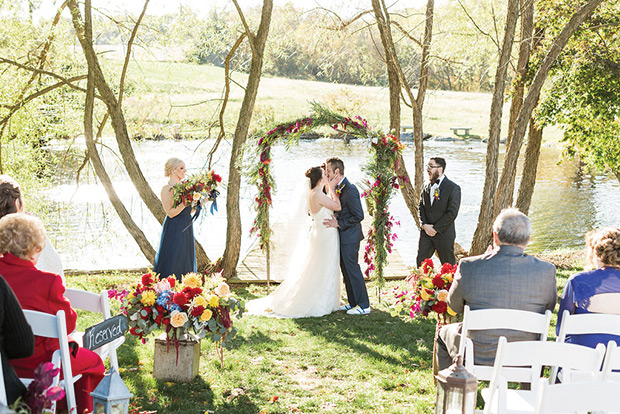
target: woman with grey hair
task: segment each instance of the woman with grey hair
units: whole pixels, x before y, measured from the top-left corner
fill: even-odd
[[[22,212],[26,211],[22,192],[18,183],[11,177],[7,175],[0,175],[0,219],[8,214]],[[64,285],[65,280],[63,266],[59,256],[51,242],[47,238],[46,244],[42,251],[36,266],[40,270],[60,275]]]

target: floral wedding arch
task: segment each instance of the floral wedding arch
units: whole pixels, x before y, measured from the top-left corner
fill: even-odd
[[[297,143],[301,134],[323,126],[330,126],[335,130],[345,132],[356,137],[369,140],[372,150],[363,170],[366,174],[365,182],[366,187],[361,196],[366,198],[367,205],[373,218],[372,225],[368,231],[364,257],[367,268],[364,273],[368,277],[375,276],[380,289],[384,284],[383,270],[387,263],[387,255],[391,252],[396,235],[393,231],[394,224],[399,224],[389,212],[389,201],[399,188],[396,172],[401,154],[404,146],[397,137],[374,130],[368,124],[366,120],[358,116],[354,118],[346,117],[335,113],[328,108],[318,103],[312,103],[312,112],[311,116],[280,124],[265,134],[256,138],[251,144],[257,162],[249,168],[250,183],[257,186],[258,193],[254,200],[257,213],[249,234],[256,233],[259,239],[259,247],[266,253],[268,282],[270,277],[270,258],[272,230],[269,217],[269,210],[272,205],[272,197],[274,181],[270,171],[271,155],[271,148],[279,139],[290,145]]]

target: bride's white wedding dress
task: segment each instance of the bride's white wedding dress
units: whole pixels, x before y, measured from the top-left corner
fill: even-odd
[[[282,283],[269,296],[248,302],[246,306],[248,313],[280,318],[292,318],[315,317],[326,315],[338,309],[341,295],[339,237],[337,228],[328,228],[323,224],[323,220],[331,217],[332,211],[322,206],[316,214],[312,215],[313,221],[309,235],[306,254],[302,261],[288,269],[299,269],[288,274]]]

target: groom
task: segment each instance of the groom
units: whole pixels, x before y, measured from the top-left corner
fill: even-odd
[[[364,217],[359,193],[356,187],[344,177],[344,164],[341,159],[334,157],[326,160],[326,174],[331,183],[337,184],[336,191],[340,196],[341,210],[336,213],[336,218],[326,219],[323,224],[327,227],[335,227],[339,229],[340,249],[340,263],[345,283],[349,303],[341,306],[339,310],[346,310],[347,314],[356,315],[370,314],[369,300],[363,276],[358,261],[360,243],[364,238],[361,223]]]

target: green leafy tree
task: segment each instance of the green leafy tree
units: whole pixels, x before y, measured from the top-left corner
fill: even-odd
[[[553,70],[552,85],[544,95],[540,110],[540,118],[544,124],[559,124],[565,130],[563,139],[567,156],[575,157],[603,171],[611,171],[620,183],[620,92],[620,3],[610,0],[601,5],[588,23],[576,33],[559,60]],[[562,2],[549,1],[543,10],[549,27],[553,27],[567,18],[563,14]]]

